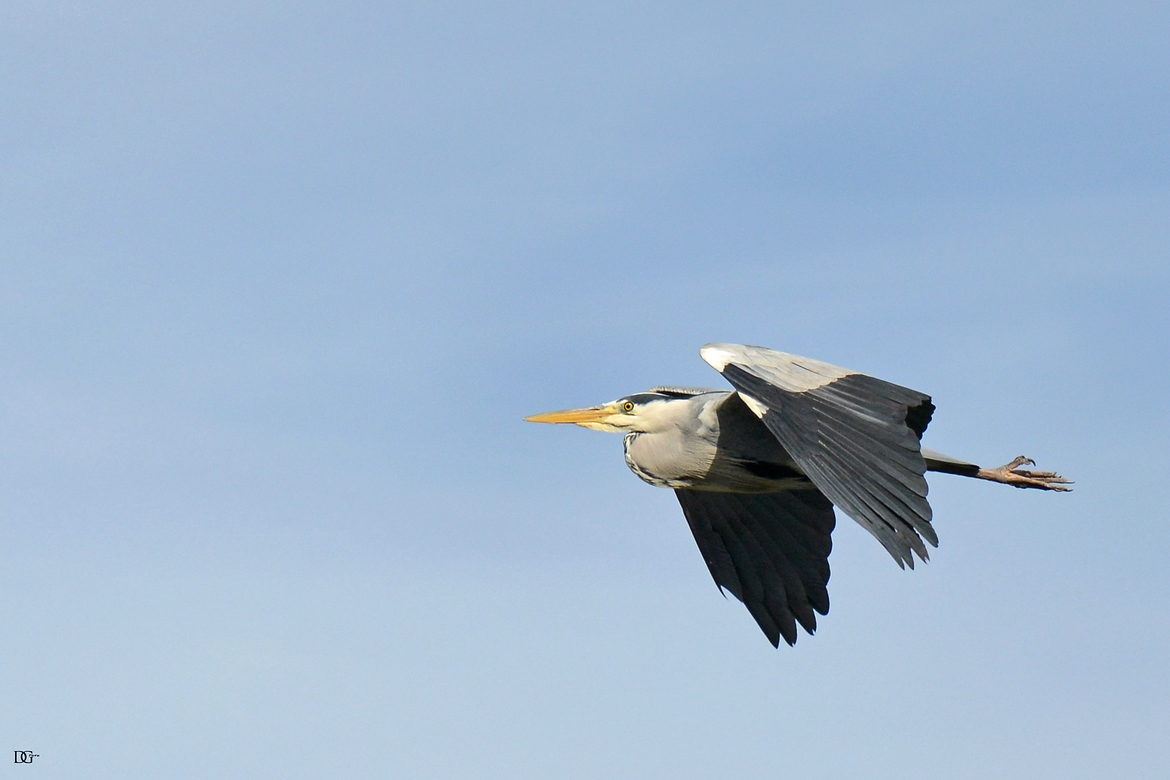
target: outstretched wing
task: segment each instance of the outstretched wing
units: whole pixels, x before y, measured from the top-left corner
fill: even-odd
[[[732,593],[743,602],[773,645],[778,646],[781,635],[790,646],[796,642],[798,621],[810,635],[817,629],[814,611],[826,615],[830,604],[826,587],[830,574],[828,559],[835,520],[831,502],[814,488],[771,493],[738,493],[677,489],[676,494],[693,534],[716,584]]]
[[[914,566],[912,550],[924,560],[929,557],[923,539],[937,547],[924,475],[926,468],[919,442],[934,409],[929,395],[819,361],[758,347],[729,344],[708,344],[700,354],[730,382],[814,484],[834,504],[872,533],[900,564]]]

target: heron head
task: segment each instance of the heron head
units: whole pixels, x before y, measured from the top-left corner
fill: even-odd
[[[624,397],[599,406],[550,412],[526,417],[525,421],[560,424],[569,423],[596,430],[625,433],[636,432],[651,432],[660,428],[663,407],[672,400],[656,393],[641,393]]]

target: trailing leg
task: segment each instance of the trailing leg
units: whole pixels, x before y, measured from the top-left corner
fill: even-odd
[[[1033,460],[1024,456],[1019,456],[1009,463],[994,469],[980,469],[973,475],[978,478],[1011,485],[1020,488],[1033,488],[1046,490],[1067,491],[1071,482],[1053,471],[1036,471],[1019,468],[1025,465],[1036,465]]]

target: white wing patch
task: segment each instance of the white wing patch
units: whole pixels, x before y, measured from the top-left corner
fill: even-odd
[[[768,409],[767,407],[756,399],[741,392],[740,397],[754,414],[762,420]]]
[[[798,393],[811,391],[857,372],[813,359],[760,347],[723,343],[712,343],[701,348],[700,354],[707,363],[722,373],[728,364],[733,363],[771,384],[788,392]],[[756,410],[744,395],[752,411]]]

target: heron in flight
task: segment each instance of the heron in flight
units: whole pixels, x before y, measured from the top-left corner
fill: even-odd
[[[903,568],[928,558],[927,544],[938,547],[924,472],[933,471],[999,482],[1021,488],[1066,491],[1070,482],[1054,472],[1023,469],[1035,463],[1022,456],[999,468],[985,468],[921,447],[920,442],[935,409],[929,395],[828,363],[754,346],[713,342],[701,348],[700,355],[732,384],[733,391],[662,386],[597,406],[529,416],[528,422],[573,423],[587,428],[623,433],[626,464],[638,477],[653,485],[673,489],[714,581],[743,602],[772,644],[796,643],[798,622],[810,635],[816,630],[816,613],[826,616],[829,606],[827,587],[835,505],[869,531]]]

